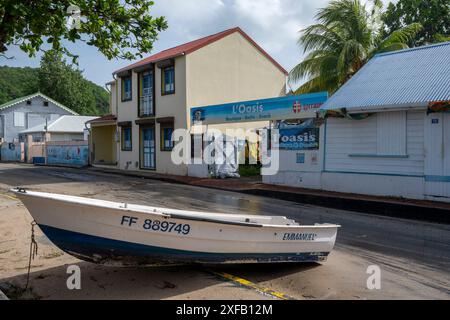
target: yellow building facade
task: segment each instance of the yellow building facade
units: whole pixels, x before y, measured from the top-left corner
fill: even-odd
[[[176,129],[190,129],[190,108],[207,105],[284,96],[286,91],[286,71],[244,32],[239,28],[234,28],[163,51],[112,73],[115,80],[109,83],[110,93],[110,115],[91,123],[91,145],[95,146],[91,153],[93,165],[112,165],[121,170],[149,170],[164,174],[187,175],[187,165],[175,165],[171,159],[172,142],[169,136]],[[218,125],[212,126],[221,130],[228,128],[257,129],[266,126],[268,122]],[[107,158],[111,151],[116,154]]]

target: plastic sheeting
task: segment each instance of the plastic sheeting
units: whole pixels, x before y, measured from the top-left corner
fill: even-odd
[[[238,139],[231,137],[223,135],[210,136],[208,144],[213,143],[220,143],[216,141],[222,141],[222,146],[218,145],[214,152],[214,158],[214,163],[209,165],[209,169],[210,175],[220,179],[231,178],[239,178],[240,176],[238,172],[239,164]],[[216,154],[215,152],[219,152],[222,154]]]

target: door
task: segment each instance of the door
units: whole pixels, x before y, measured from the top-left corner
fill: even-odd
[[[146,116],[154,114],[153,105],[153,86],[154,80],[152,71],[142,73],[140,84],[141,85],[140,110],[140,116]]]
[[[433,197],[446,197],[450,198],[450,113],[434,113],[426,116],[425,131],[425,195]]]
[[[148,128],[142,128],[141,131],[141,168],[146,169],[155,169],[155,130],[153,126]]]

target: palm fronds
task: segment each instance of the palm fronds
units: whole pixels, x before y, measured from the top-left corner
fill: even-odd
[[[414,23],[394,32],[388,37],[384,39],[380,39],[379,17],[382,4],[380,0],[373,0],[372,10],[369,12],[364,4],[359,0],[335,0],[330,2],[328,6],[319,10],[316,16],[317,23],[302,30],[298,42],[306,55],[303,61],[293,68],[289,76],[290,83],[294,84],[303,79],[307,80],[295,93],[302,93],[326,90],[331,94],[352,76],[376,53],[402,49],[408,47],[407,45],[422,27],[419,23]]]

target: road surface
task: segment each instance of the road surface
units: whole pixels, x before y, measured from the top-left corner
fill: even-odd
[[[274,299],[273,295],[262,294],[258,288],[268,289],[294,299],[450,299],[450,226],[417,221],[398,219],[295,203],[274,199],[198,187],[167,183],[154,180],[102,173],[84,169],[55,168],[3,163],[0,167],[0,288],[14,298],[62,299],[96,299],[101,298],[128,299]],[[305,224],[326,222],[340,224],[336,247],[325,264],[270,264],[214,266],[210,267],[188,266],[130,269],[105,267],[79,261],[56,248],[38,231],[39,254],[32,264],[30,283],[31,288],[25,295],[19,294],[17,289],[24,286],[28,260],[31,216],[19,201],[7,193],[8,188],[20,186],[35,190],[68,194],[116,201],[169,207],[179,209],[236,213],[283,215]],[[76,264],[81,268],[82,290],[69,290],[66,285],[67,265]],[[381,270],[381,289],[367,289],[368,268],[374,265]],[[250,281],[255,287],[249,288],[222,277],[224,273]]]

